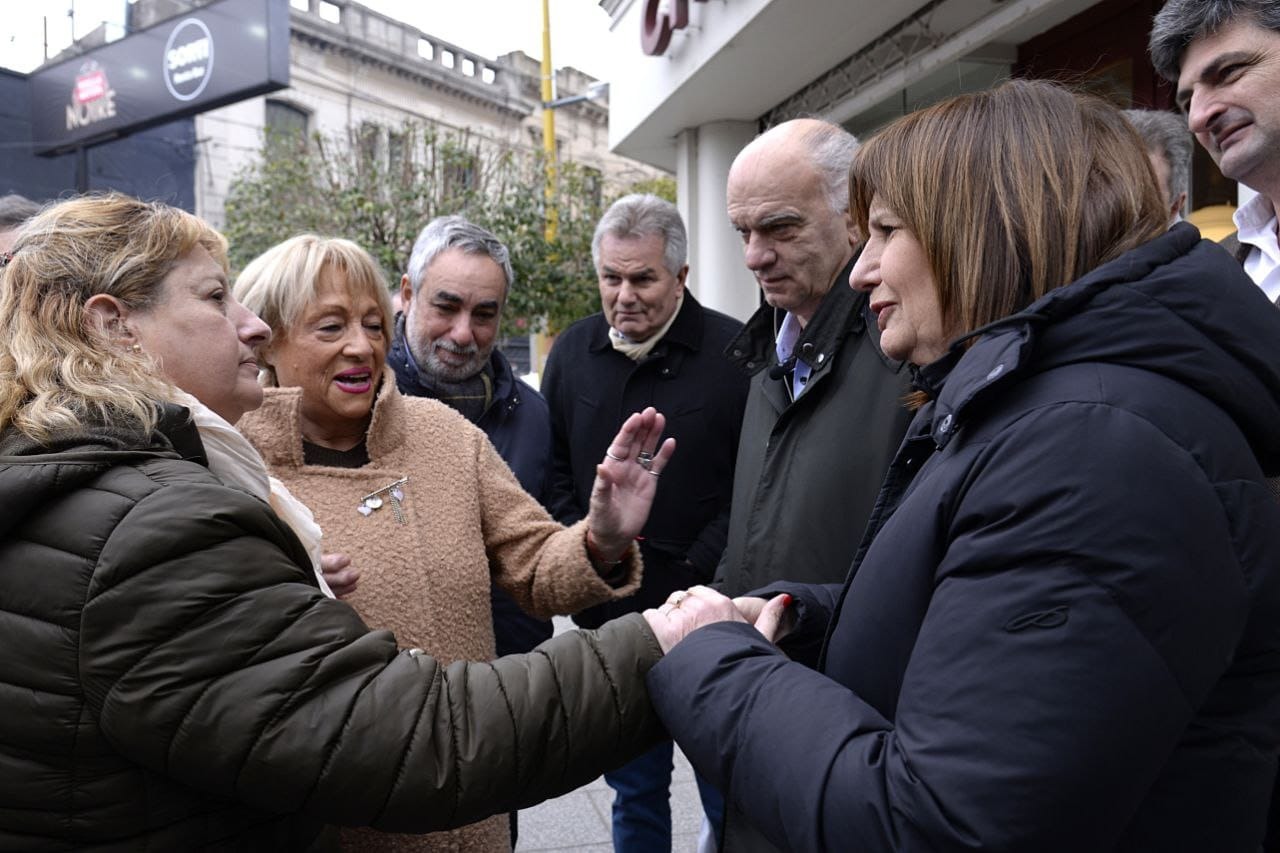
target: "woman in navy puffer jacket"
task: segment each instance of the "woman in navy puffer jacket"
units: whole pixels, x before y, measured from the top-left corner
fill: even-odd
[[[658,713],[699,770],[721,786],[746,824],[730,825],[728,848],[801,850],[1254,851],[1260,842],[1275,769],[1280,721],[1280,509],[1264,478],[1280,473],[1280,315],[1227,254],[1184,224],[1166,232],[1155,180],[1136,135],[1109,104],[1042,82],[1014,81],[988,92],[963,96],[901,119],[864,145],[851,168],[852,208],[869,237],[850,282],[869,293],[887,354],[918,364],[919,410],[891,469],[847,583],[830,588],[780,584],[738,604],[768,634],[790,627],[781,649],[802,660],[823,642],[815,673],[769,643],[723,598],[700,587],[647,614],[668,654],[647,677]]]

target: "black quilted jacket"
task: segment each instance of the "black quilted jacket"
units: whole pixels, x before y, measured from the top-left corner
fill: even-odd
[[[349,606],[319,594],[300,544],[262,501],[219,483],[201,464],[198,437],[189,428],[160,434],[144,449],[99,430],[38,447],[11,431],[0,441],[0,850],[295,849],[309,846],[323,823],[372,825],[385,830],[421,832],[451,827],[571,790],[649,746],[658,734],[641,678],[661,653],[640,617],[552,640],[536,652],[487,664],[438,665],[427,653],[398,650],[392,634],[368,629]]]

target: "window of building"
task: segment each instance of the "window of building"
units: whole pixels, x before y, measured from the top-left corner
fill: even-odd
[[[496,79],[496,73],[494,69],[484,66],[481,70],[481,78],[484,83],[489,84],[495,83]]]
[[[305,110],[285,101],[269,99],[265,103],[265,126],[269,135],[277,139],[289,137],[300,139],[305,139],[308,133],[309,115]]]
[[[440,62],[444,67],[452,69],[455,65],[455,56],[453,52],[449,50],[441,50],[440,55]]]
[[[434,48],[431,42],[424,38],[418,38],[417,52],[420,57],[427,60],[432,60],[434,57]]]
[[[474,61],[469,58],[463,58],[462,65],[462,71],[465,75],[474,77],[476,73],[476,66]]]
[[[393,174],[402,170],[405,165],[406,143],[406,133],[402,131],[396,131],[388,130],[387,138],[388,164],[389,168]]]
[[[320,0],[318,8],[318,13],[322,20],[335,24],[341,23],[341,7],[326,0]]]
[[[457,198],[464,195],[476,186],[478,175],[478,162],[475,155],[467,152],[459,152],[450,158],[450,162],[445,165],[443,174],[445,186],[445,195],[449,198]]]
[[[356,139],[359,161],[362,166],[371,166],[376,163],[378,153],[380,130],[378,125],[370,121],[364,121],[359,126]]]
[[[593,206],[598,208],[602,207],[604,183],[603,174],[599,169],[584,166],[583,170],[584,178],[584,189]]]

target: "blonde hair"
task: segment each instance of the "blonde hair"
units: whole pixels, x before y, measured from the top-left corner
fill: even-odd
[[[393,312],[387,286],[377,263],[365,250],[350,240],[303,234],[289,239],[269,249],[249,263],[236,279],[232,292],[238,301],[261,318],[271,328],[274,341],[286,339],[312,302],[318,297],[321,285],[327,274],[341,274],[349,293],[353,295],[373,295],[382,313],[383,336],[389,345]],[[264,384],[275,386],[277,382],[273,369],[259,358]]]
[[[36,441],[46,441],[56,432],[82,428],[87,421],[119,430],[149,434],[158,418],[157,404],[170,399],[175,392],[147,355],[122,349],[85,309],[86,301],[98,294],[108,294],[132,309],[145,312],[163,300],[163,282],[177,260],[201,246],[226,270],[226,242],[220,234],[189,213],[162,203],[145,202],[117,193],[79,197],[53,205],[27,221],[14,248],[12,259],[0,274],[0,429],[14,428]]]
[[[855,157],[849,178],[851,213],[865,234],[869,207],[876,196],[900,218],[921,243],[937,288],[944,329],[951,336],[963,335],[1022,309],[1052,289],[1068,284],[1096,267],[1164,233],[1168,216],[1144,145],[1118,109],[1100,99],[1045,81],[1012,80],[990,90],[956,97],[898,119],[865,143]]]

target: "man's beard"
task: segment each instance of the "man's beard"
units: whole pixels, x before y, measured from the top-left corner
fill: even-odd
[[[441,380],[457,382],[468,379],[480,372],[492,351],[492,346],[483,351],[474,343],[465,347],[454,344],[445,337],[437,340],[429,342],[425,358],[417,359],[424,371]],[[459,366],[442,361],[437,354],[437,347],[456,355],[469,356],[468,360]]]

